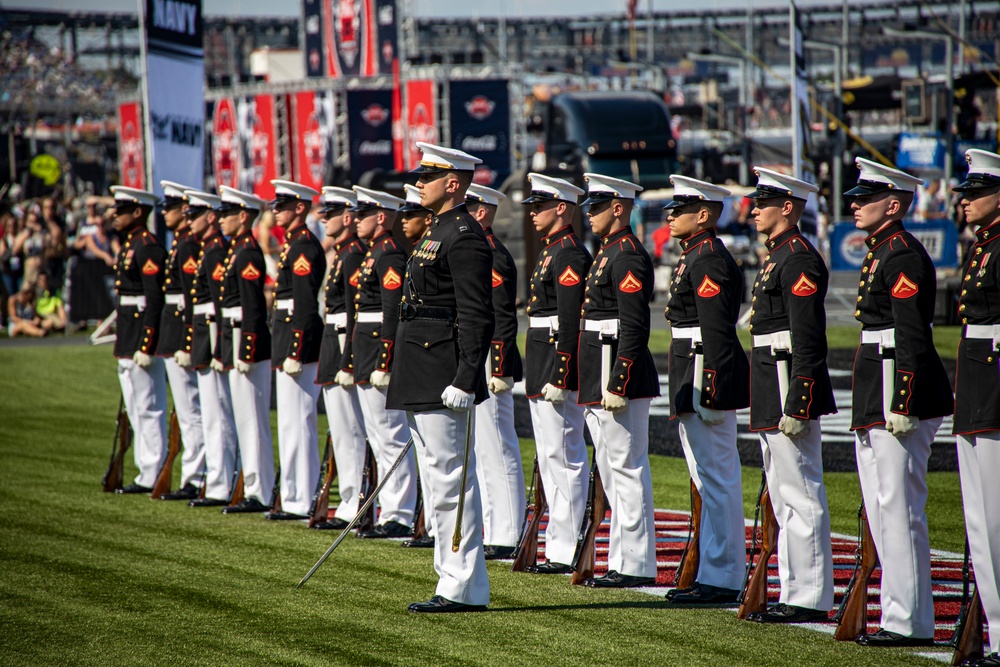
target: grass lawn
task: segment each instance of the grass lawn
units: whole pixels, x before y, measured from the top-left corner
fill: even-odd
[[[107,463],[119,391],[109,347],[0,348],[0,561],[0,665],[236,665],[259,664],[308,665],[590,665],[594,664],[755,665],[931,664],[907,650],[866,650],[805,629],[761,626],[740,621],[728,610],[667,610],[659,599],[629,591],[597,591],[570,586],[566,577],[547,578],[509,572],[509,563],[489,563],[493,597],[489,613],[432,617],[406,613],[406,604],[431,597],[436,581],[429,552],[404,550],[395,542],[364,542],[349,538],[301,591],[293,587],[337,535],[285,523],[272,524],[257,516],[225,516],[214,510],[101,493],[99,482]],[[929,510],[932,547],[960,551],[964,540],[957,475],[931,474]],[[654,456],[652,466],[656,506],[683,509],[688,505],[688,477],[682,460]],[[855,474],[827,475],[834,530],[854,535],[859,491]],[[744,469],[744,499],[750,516],[759,482],[759,470]],[[530,473],[532,442],[523,442],[526,470]]]

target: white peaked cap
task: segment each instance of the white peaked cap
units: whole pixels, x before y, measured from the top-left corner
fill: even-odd
[[[581,205],[587,205],[615,199],[634,199],[637,193],[643,190],[641,186],[618,178],[592,173],[584,173],[584,179],[587,184],[588,197]]]
[[[152,207],[156,206],[158,202],[158,198],[156,194],[140,189],[123,186],[111,186],[110,188],[116,203],[129,203]]]
[[[186,199],[185,191],[192,190],[191,186],[187,186],[168,180],[161,180],[160,183],[164,196],[168,200],[180,200],[182,201]]]
[[[221,201],[221,205],[229,205],[240,208],[259,211],[264,209],[268,203],[263,199],[253,194],[247,193],[222,184],[219,188]]]
[[[271,180],[270,183],[275,189],[275,198],[271,204],[284,200],[300,200],[311,203],[313,199],[321,194],[311,187],[291,181],[285,180]]]
[[[506,199],[506,195],[494,189],[488,187],[473,183],[469,187],[466,193],[466,201],[470,200],[489,205],[497,206],[501,200]]]
[[[381,209],[391,211],[397,211],[405,202],[405,200],[385,192],[365,188],[358,186],[354,186],[354,190],[357,195],[357,204],[351,209],[355,211],[362,211],[374,209]]]
[[[435,173],[445,171],[475,171],[475,166],[482,163],[481,159],[459,150],[435,145],[424,142],[416,142],[415,145],[422,153],[420,165],[412,172],[423,173]]]
[[[968,149],[965,154],[969,169],[966,180],[952,190],[959,192],[987,189],[1000,186],[1000,155],[979,149]]]
[[[845,192],[845,196],[860,196],[890,191],[915,192],[918,186],[923,185],[924,181],[903,171],[882,165],[867,159],[858,157],[855,161],[860,173],[857,186]]]
[[[585,194],[583,190],[563,179],[547,176],[533,172],[528,174],[528,180],[531,187],[531,195],[523,200],[521,204],[529,204],[542,201],[563,201],[574,204],[578,203],[579,195]]]
[[[673,174],[668,178],[674,187],[673,199],[662,208],[667,210],[697,202],[723,202],[725,197],[731,196],[731,192],[727,189],[714,184],[677,174]]]
[[[324,210],[335,210],[340,208],[356,206],[357,201],[357,195],[353,190],[332,186],[323,186],[321,196],[321,201],[324,205]]]
[[[810,193],[816,193],[820,190],[817,185],[768,169],[760,167],[754,167],[754,171],[758,179],[756,190],[747,196],[752,199],[764,199],[778,197],[789,197],[807,200]]]
[[[214,209],[220,205],[221,201],[220,197],[203,191],[189,189],[184,191],[184,194],[187,199],[189,207],[196,207]]]

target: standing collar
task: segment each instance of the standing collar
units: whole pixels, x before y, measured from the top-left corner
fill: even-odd
[[[800,235],[800,231],[796,225],[794,225],[776,236],[767,240],[766,246],[769,251],[772,251],[792,238]]]
[[[869,249],[873,249],[891,237],[905,230],[901,221],[894,221],[887,224],[866,238],[865,243]]]
[[[713,228],[701,230],[681,241],[681,246],[683,251],[686,251],[707,240],[715,238],[716,234],[714,227]]]
[[[1000,234],[1000,221],[995,221],[987,226],[982,227],[978,230],[976,232],[977,243],[983,243],[993,239],[995,240]]]
[[[605,247],[614,243],[631,234],[632,230],[630,226],[623,227],[624,228],[614,232],[602,238],[601,243],[602,247]]]
[[[543,245],[548,246],[559,241],[566,237],[575,234],[572,225],[568,224],[551,233],[543,238]]]

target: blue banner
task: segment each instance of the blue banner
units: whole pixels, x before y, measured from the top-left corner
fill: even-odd
[[[938,134],[924,135],[912,133],[900,133],[896,164],[898,168],[906,170],[933,169],[943,170],[945,163],[946,146],[944,141]]]
[[[451,146],[483,159],[483,164],[477,167],[474,179],[476,183],[490,187],[498,188],[511,172],[510,126],[511,122],[507,80],[488,80],[483,81],[452,81],[450,87]]]
[[[312,78],[326,76],[325,67],[326,55],[324,50],[323,35],[324,30],[323,19],[323,13],[320,0],[303,0],[303,7],[302,11],[303,19],[306,69],[306,76]]]
[[[953,268],[958,266],[958,236],[956,226],[949,220],[939,220],[919,223],[906,218],[904,227],[919,241],[923,244],[936,268]],[[830,241],[831,270],[860,270],[868,250],[865,243],[868,233],[857,229],[853,223],[839,223],[834,226]]]
[[[358,182],[362,174],[373,169],[381,169],[389,172],[395,168],[392,131],[393,121],[391,112],[393,97],[392,89],[384,90],[352,90],[347,93],[348,130],[350,139],[350,160],[352,181]]]

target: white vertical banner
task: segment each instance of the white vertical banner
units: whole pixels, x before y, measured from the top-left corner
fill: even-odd
[[[205,114],[202,0],[139,0],[143,54],[143,91],[147,132],[149,189],[161,194],[160,180],[170,180],[198,188],[203,187],[203,162]]]
[[[808,93],[808,77],[804,52],[804,38],[794,0],[790,0],[789,5],[790,10],[789,19],[790,28],[789,45],[790,51],[792,115],[791,124],[793,129],[792,140],[792,177],[811,183],[816,184],[815,166],[812,160],[811,130],[810,125],[811,114]],[[814,196],[809,198],[799,224],[800,231],[816,244],[818,233],[818,198]]]

